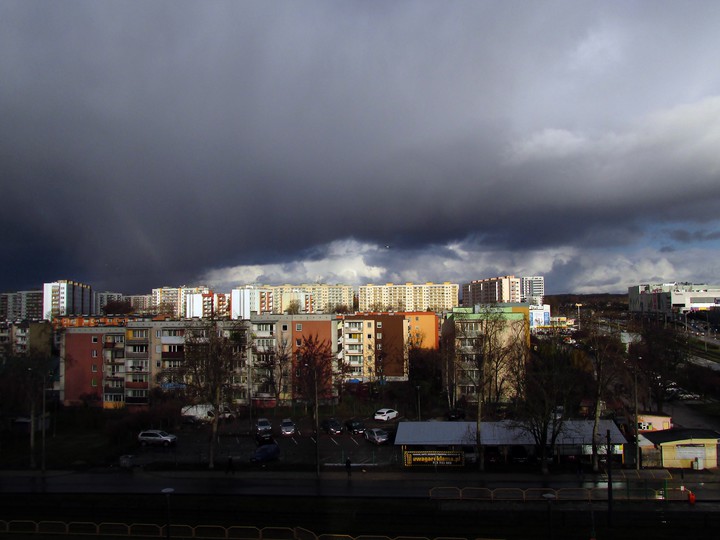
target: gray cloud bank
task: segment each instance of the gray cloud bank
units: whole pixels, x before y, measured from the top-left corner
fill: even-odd
[[[337,281],[346,283],[467,280],[511,273],[545,275],[548,292],[617,292],[640,280],[719,281],[718,210],[720,195],[720,73],[715,56],[720,47],[720,5],[716,2],[392,2],[46,2],[1,0],[0,5],[0,183],[3,205],[0,221],[5,240],[0,288],[10,290],[37,286],[44,281],[69,277],[121,292],[147,292],[152,287],[203,282],[224,289],[243,282]]]

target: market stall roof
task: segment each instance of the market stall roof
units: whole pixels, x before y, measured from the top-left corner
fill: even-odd
[[[422,446],[461,446],[474,445],[476,441],[476,422],[459,422],[430,421],[426,422],[399,422],[395,441],[395,445]],[[535,441],[530,432],[517,421],[505,420],[497,422],[481,422],[481,439],[483,445],[492,446],[534,445]],[[588,420],[566,420],[556,441],[556,445],[569,445],[592,444],[593,421]],[[599,443],[606,443],[607,431],[610,430],[611,444],[626,444],[626,440],[612,420],[601,420],[599,427]]]

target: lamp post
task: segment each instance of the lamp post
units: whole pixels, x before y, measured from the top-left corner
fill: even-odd
[[[421,421],[421,413],[420,394],[420,386],[418,385],[416,386],[417,394],[417,403],[418,417],[418,421]]]
[[[44,477],[46,470],[46,397],[47,375],[44,373],[42,380],[42,416],[41,423],[42,421],[41,430],[41,473]]]
[[[318,393],[317,370],[313,368],[314,390],[314,408],[316,439],[315,447],[316,475],[319,480],[320,477],[320,464],[319,441],[319,412]]]
[[[320,479],[320,464],[319,441],[320,432],[319,429],[319,412],[318,393],[317,370],[315,365],[311,366],[308,362],[305,365],[306,370],[312,368],[314,392],[314,417],[315,439],[315,451],[316,473],[316,477]]]
[[[635,437],[635,466],[636,470],[639,470],[640,466],[639,458],[640,454],[639,449],[639,433],[638,410],[638,388],[637,379],[638,365],[642,360],[642,356],[638,356],[635,363],[634,376],[634,401],[635,423],[634,435]]]
[[[576,303],[575,305],[577,309],[577,326],[578,332],[581,328],[580,317],[580,306],[581,308],[583,304],[579,303]]]
[[[30,406],[31,407],[30,414],[30,421],[29,425],[30,431],[30,469],[35,470],[37,466],[35,455],[35,438],[36,406],[36,401],[35,397],[33,376],[34,374],[32,368],[27,368],[29,376],[29,385],[30,389],[29,392],[31,401]]]

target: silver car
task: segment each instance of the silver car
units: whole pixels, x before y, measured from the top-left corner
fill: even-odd
[[[261,435],[268,435],[272,433],[272,423],[266,418],[258,418],[256,425],[256,434]]]
[[[138,436],[138,440],[142,446],[150,445],[167,446],[175,445],[177,441],[177,437],[174,435],[161,430],[144,430]]]
[[[296,425],[290,418],[287,418],[282,420],[280,427],[281,435],[286,436],[290,436],[295,435],[297,430]]]
[[[386,443],[389,439],[389,435],[385,430],[378,428],[373,428],[371,429],[366,429],[364,432],[365,439],[376,444],[382,444]]]

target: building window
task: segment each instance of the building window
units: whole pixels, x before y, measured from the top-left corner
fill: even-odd
[[[92,336],[91,341],[92,339],[92,343],[98,343],[98,337],[96,336]]]
[[[97,371],[97,366],[96,364],[92,364],[91,368],[92,372],[97,372],[98,370]]]
[[[92,350],[91,353],[91,357],[96,358],[98,356],[97,351],[98,350]]]
[[[97,380],[94,378],[92,378],[91,381],[91,386],[93,387],[97,387]]]
[[[382,328],[382,322],[378,321],[377,324],[377,328]]]
[[[301,339],[296,339],[296,346],[300,347],[301,345]]]
[[[302,330],[302,324],[298,323],[297,325],[296,323],[296,331],[301,332]]]
[[[287,324],[283,324],[282,326],[282,330],[283,332],[287,332],[288,330],[288,326]]]
[[[382,333],[377,333],[376,335],[376,339],[382,339]]]

